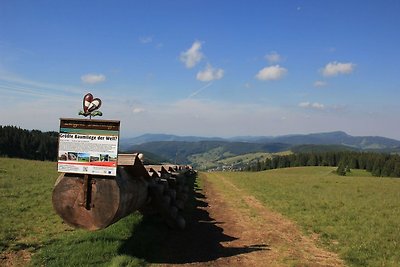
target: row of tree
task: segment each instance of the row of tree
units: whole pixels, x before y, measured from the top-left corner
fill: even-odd
[[[42,132],[38,130],[27,130],[12,126],[0,126],[0,156],[13,157],[40,160],[48,160],[55,161],[57,157],[58,137],[58,132]]]
[[[258,161],[254,164],[249,165],[247,168],[248,171],[257,171],[280,168],[306,166],[335,166],[333,167],[342,166],[348,169],[364,169],[372,173],[372,175],[377,176],[400,177],[400,156],[396,154],[389,154],[366,152],[356,152],[344,151],[342,152],[332,152],[310,153],[301,153],[282,156],[274,156],[263,161]]]

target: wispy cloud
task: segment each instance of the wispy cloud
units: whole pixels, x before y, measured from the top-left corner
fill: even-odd
[[[287,69],[279,66],[280,65],[274,65],[276,66],[272,66],[266,67],[262,69],[257,73],[256,77],[257,79],[265,81],[270,80],[278,80],[282,78],[287,72]]]
[[[34,81],[20,76],[14,73],[8,72],[3,67],[0,71],[0,93],[1,97],[0,114],[7,114],[7,116],[0,116],[0,125],[15,125],[29,129],[56,130],[58,126],[58,121],[60,117],[69,117],[76,116],[81,104],[81,99],[83,90],[78,87],[60,84],[56,84],[38,81]]]
[[[220,68],[218,69],[213,68],[210,64],[207,64],[207,65],[204,70],[198,72],[196,77],[198,81],[199,80],[204,82],[208,82],[221,79],[224,75],[224,70]]]
[[[192,68],[202,60],[204,56],[202,52],[200,51],[202,46],[202,43],[199,41],[195,41],[189,49],[185,51],[180,54],[180,60],[184,63],[187,68]]]
[[[139,37],[139,42],[143,44],[147,44],[152,42],[153,40],[153,36],[143,36]]]
[[[333,62],[329,62],[322,70],[323,77],[324,76],[328,77],[331,76],[336,76],[340,74],[348,74],[352,73],[356,65],[350,62],[346,63],[343,63],[335,61]]]
[[[310,102],[300,102],[298,106],[302,108],[310,109],[314,109],[321,110],[325,109],[325,105],[317,102],[312,103]]]
[[[270,54],[265,55],[265,59],[271,64],[274,64],[280,62],[282,60],[280,55],[277,52],[273,51],[269,53]]]
[[[151,132],[155,133],[160,132],[166,133],[166,132],[182,134],[209,135],[240,135],[252,132],[253,130],[261,132],[270,129],[268,122],[273,123],[281,118],[286,113],[281,114],[281,110],[268,106],[263,105],[241,104],[236,104],[218,101],[190,98],[179,100],[179,101],[157,105],[150,105],[146,108],[146,112],[141,116],[129,116],[129,114],[122,114],[121,121],[123,120],[125,125],[135,125],[135,127],[130,127],[136,132]],[[267,122],[260,127],[256,122],[260,119]],[[253,114],[252,118],[247,114]]]
[[[327,82],[318,80],[319,81],[315,81],[313,85],[315,86],[313,87],[321,88],[327,86],[328,84]]]
[[[136,114],[141,113],[142,113],[146,110],[144,108],[136,107],[134,108],[133,108],[132,112]]]
[[[83,89],[79,87],[61,84],[56,84],[38,81],[27,79],[16,74],[6,71],[3,67],[0,70],[0,90],[6,91],[8,95],[17,94],[19,95],[34,96],[42,98],[68,97],[68,96],[82,94]]]
[[[90,73],[81,76],[81,81],[86,84],[96,84],[104,82],[106,80],[106,76],[102,74],[98,74]]]

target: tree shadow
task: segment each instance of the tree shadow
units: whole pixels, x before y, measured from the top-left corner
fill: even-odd
[[[139,258],[145,259],[148,263],[167,263],[178,264],[198,262],[207,262],[221,258],[263,250],[269,250],[268,246],[264,244],[238,247],[224,247],[221,242],[236,240],[239,238],[224,234],[222,226],[224,222],[219,222],[212,218],[206,210],[202,209],[208,206],[207,199],[195,182],[195,176],[190,181],[191,189],[191,193],[183,215],[187,222],[185,230],[175,230],[168,228],[161,218],[154,216],[143,218],[142,222],[134,228],[132,234],[120,248],[119,253],[133,256]]]

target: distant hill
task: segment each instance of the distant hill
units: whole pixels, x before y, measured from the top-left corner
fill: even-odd
[[[361,149],[365,150],[386,149],[395,149],[400,147],[400,141],[393,139],[377,136],[351,136],[344,132],[340,131],[335,131],[335,132],[304,134],[289,135],[273,137],[259,137],[249,139],[253,142],[260,143],[282,143],[294,145],[302,145],[306,144],[319,145],[340,145],[352,147]],[[240,137],[232,138],[230,139],[234,140],[240,139],[244,141],[244,138]]]
[[[353,147],[341,145],[315,145],[311,144],[307,145],[296,145],[291,147],[290,150],[294,153],[314,153],[329,152],[350,151],[360,151],[362,150],[354,147]]]
[[[120,152],[142,152],[145,156],[145,162],[149,164],[155,164],[166,162],[184,164],[190,164],[202,168],[217,168],[229,163],[245,162],[253,160],[260,160],[268,153],[291,152],[298,153],[338,151],[367,151],[391,153],[400,153],[400,141],[393,139],[377,136],[353,136],[341,131],[306,134],[297,134],[278,136],[241,136],[229,138],[189,136],[181,136],[166,134],[146,134],[131,138],[120,138]],[[43,133],[37,130],[25,130],[15,126],[0,126],[0,156],[16,157],[46,160],[56,160],[58,132],[51,132]]]
[[[200,141],[196,142],[174,141],[160,141],[156,142],[152,142],[131,146],[127,151],[133,152],[138,151],[146,151],[157,155],[170,161],[170,162],[184,164],[191,164],[193,163],[190,157],[206,153],[213,154],[213,159],[220,159],[232,156],[256,152],[278,152],[288,150],[291,145],[277,143],[269,144],[239,142],[219,141]]]
[[[218,137],[209,137],[187,136],[181,136],[166,134],[146,134],[131,138],[121,138],[120,143],[120,145],[121,149],[125,149],[130,147],[134,145],[139,145],[145,143],[163,141],[175,141],[188,142],[211,141],[224,141],[225,139]]]
[[[135,145],[158,141],[181,141],[188,142],[211,141],[241,142],[252,143],[260,143],[264,144],[279,143],[291,145],[340,145],[352,147],[364,150],[383,150],[387,151],[400,149],[400,141],[398,140],[377,136],[353,136],[341,131],[335,131],[335,132],[303,134],[298,134],[279,136],[274,137],[268,136],[241,136],[229,138],[212,137],[182,136],[162,134],[147,134],[132,138],[125,138],[121,139],[121,148],[130,148]]]
[[[340,131],[336,132],[288,135],[275,137],[261,136],[245,136],[229,138],[209,137],[183,136],[160,134],[148,134],[133,138],[125,139],[121,140],[121,149],[133,152],[143,150],[144,154],[150,153],[173,163],[186,164],[191,164],[199,168],[208,168],[221,167],[216,165],[230,161],[225,159],[241,155],[255,153],[274,153],[292,150],[295,153],[338,151],[355,151],[400,152],[400,141],[388,138],[376,136],[352,136]]]

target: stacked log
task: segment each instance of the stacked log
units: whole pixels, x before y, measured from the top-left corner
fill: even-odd
[[[138,210],[144,214],[158,214],[163,217],[168,225],[174,228],[184,229],[186,223],[181,214],[188,196],[188,186],[186,182],[186,177],[193,174],[193,170],[187,166],[165,165],[142,165],[142,154],[123,154],[118,156],[118,165],[116,177],[96,176],[78,174],[62,173],[57,180],[53,192],[52,201],[55,210],[66,223],[74,227],[92,230],[102,229],[116,222],[122,218]]]
[[[145,167],[151,175],[157,174],[158,177],[155,180],[155,184],[149,189],[154,200],[150,205],[150,213],[152,207],[155,207],[157,211],[160,211],[169,226],[176,228],[183,229],[186,223],[184,219],[180,214],[184,208],[184,203],[188,197],[188,192],[186,182],[186,177],[189,173],[187,168],[183,171],[182,167],[178,173],[179,166],[177,166],[173,169],[165,165],[150,165]],[[149,212],[149,210],[143,209],[143,213]]]

